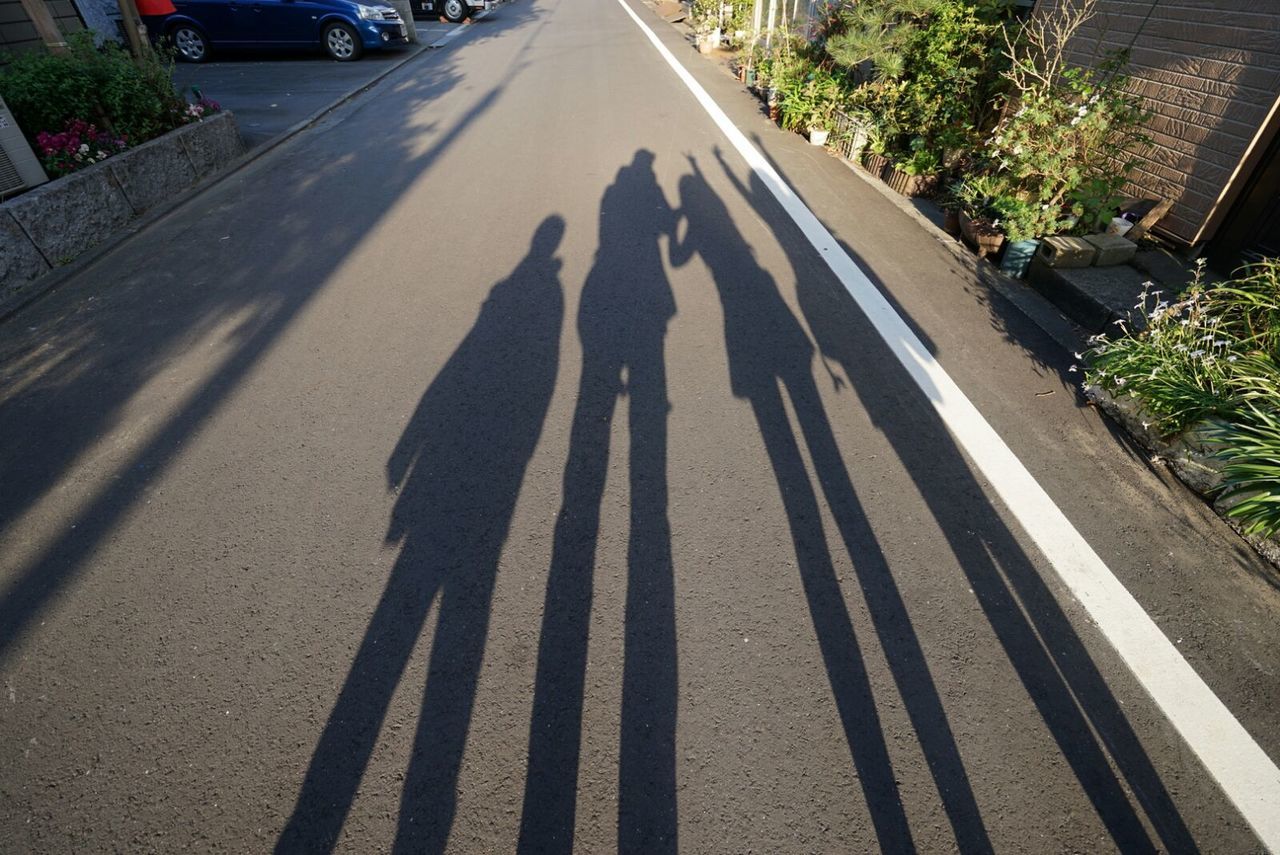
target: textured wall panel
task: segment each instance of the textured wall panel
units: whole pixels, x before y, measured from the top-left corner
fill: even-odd
[[[1175,0],[1098,0],[1096,17],[1085,26],[1071,49],[1072,61],[1090,65],[1110,50],[1130,48],[1134,90],[1143,95],[1153,115],[1149,128],[1155,145],[1142,155],[1129,191],[1138,196],[1170,196],[1176,203],[1160,227],[1189,242],[1201,231],[1280,94],[1280,0]],[[1042,0],[1040,7],[1053,7],[1058,0]]]

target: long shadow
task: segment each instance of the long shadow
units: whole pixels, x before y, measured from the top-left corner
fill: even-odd
[[[642,149],[606,190],[601,204],[599,249],[582,293],[577,327],[583,348],[583,365],[546,594],[530,729],[529,761],[518,850],[527,853],[570,852],[573,844],[589,622],[602,497],[609,462],[611,425],[620,397],[628,397],[630,509],[619,776],[618,849],[629,853],[676,852],[675,740],[677,676],[674,599],[666,469],[668,412],[664,351],[667,324],[677,311],[660,252],[660,237],[673,234],[675,219],[652,171],[653,154]]]
[[[680,180],[680,213],[689,223],[684,241],[673,249],[673,263],[680,264],[697,252],[711,272],[722,304],[732,392],[750,402],[771,463],[790,526],[801,581],[840,718],[882,851],[907,852],[915,850],[863,657],[827,545],[817,495],[806,470],[799,443],[789,423],[782,389],[793,406],[828,502],[855,563],[871,565],[877,581],[880,603],[895,623],[894,632],[911,640],[902,666],[920,669],[922,685],[932,691],[924,661],[892,583],[881,552],[857,503],[813,377],[815,347],[784,302],[771,275],[756,263],[752,249],[737,229],[727,209],[691,157],[692,173]],[[945,768],[944,793],[960,792],[971,818],[965,820],[966,838],[977,852],[990,850],[949,731],[943,751],[930,761],[936,775]],[[917,688],[916,695],[933,699],[934,720],[922,722],[931,734],[946,723],[935,697]]]
[[[773,229],[795,272],[801,310],[824,357],[833,359],[843,368],[870,417],[892,445],[937,522],[1015,671],[1092,805],[1118,847],[1124,852],[1196,852],[1197,846],[1128,719],[1051,590],[1003,520],[923,392],[886,349],[878,334],[850,297],[828,276],[804,276],[801,271],[811,271],[810,246],[754,174],[749,189],[742,186],[725,166],[744,198]],[[1160,839],[1160,847],[1152,840],[1115,770],[1122,776]],[[858,262],[882,292],[886,290],[864,262]]]
[[[447,56],[438,64],[415,59],[396,79],[355,107],[348,120],[298,138],[178,211],[81,274],[111,284],[91,301],[65,299],[74,283],[4,325],[0,346],[0,437],[0,535],[61,480],[83,452],[113,426],[133,396],[176,355],[227,318],[241,317],[229,353],[97,492],[85,498],[72,522],[35,558],[12,574],[12,581],[0,594],[0,656],[4,653],[58,592],[78,575],[83,564],[194,433],[224,403],[272,345],[319,292],[351,248],[376,226],[397,200],[501,96],[501,85],[482,94],[453,126],[443,128],[414,121],[420,110],[463,83],[456,59]],[[532,3],[511,4],[484,39],[520,33],[526,45],[536,32],[519,32],[540,14]],[[19,327],[36,319],[43,325],[34,331]],[[409,76],[421,61],[431,72]],[[59,316],[50,312],[61,300],[66,307]]]
[[[525,470],[540,435],[555,383],[564,300],[556,254],[566,224],[559,216],[551,216],[537,228],[529,252],[508,278],[494,285],[471,330],[426,391],[387,464],[388,486],[399,491],[386,539],[404,544],[314,753],[292,815],[277,843],[276,852],[326,852],[334,846],[376,741],[392,697],[434,602],[439,612],[414,745],[402,795],[395,850],[409,853],[443,851],[456,809],[456,787],[485,643],[497,567]]]

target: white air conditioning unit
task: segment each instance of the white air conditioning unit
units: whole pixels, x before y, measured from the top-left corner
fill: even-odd
[[[0,97],[0,200],[14,193],[46,182],[48,179],[42,167],[4,101]]]

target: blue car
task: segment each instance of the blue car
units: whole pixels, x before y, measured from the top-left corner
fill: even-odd
[[[144,17],[150,31],[173,45],[180,60],[203,63],[216,48],[310,48],[318,45],[334,60],[346,62],[359,59],[365,50],[408,44],[407,24],[395,9],[377,0],[362,3],[355,0],[173,0],[174,12],[158,18]]]

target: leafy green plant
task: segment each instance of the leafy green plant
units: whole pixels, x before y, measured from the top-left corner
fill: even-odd
[[[838,63],[855,71],[865,79],[880,78],[892,80],[901,77],[906,67],[906,53],[914,36],[924,23],[946,0],[861,0],[841,7],[834,33],[827,38],[826,51]]]
[[[804,78],[793,80],[783,92],[781,106],[782,127],[791,130],[803,131],[814,130],[829,130],[834,123],[834,115],[841,103],[841,83],[827,71],[818,66],[812,69]]]
[[[913,150],[910,156],[895,163],[896,167],[906,174],[916,176],[924,176],[935,175],[940,171],[942,164],[940,156],[936,152],[920,145]]]
[[[67,53],[57,55],[40,52],[18,54],[0,69],[0,92],[20,125],[33,141],[39,132],[59,132],[71,119],[89,122],[133,146],[182,124],[187,105],[173,88],[170,62],[166,57],[154,54],[139,62],[112,41],[100,48],[95,46],[92,32],[80,32],[69,36]]]
[[[988,220],[1003,231],[1011,242],[1027,240],[1060,231],[1063,226],[1061,210],[1029,199],[1008,175],[997,173],[974,173],[951,187],[950,195],[960,209],[972,218]]]
[[[1094,67],[1073,66],[1067,59],[1067,44],[1092,16],[1096,0],[1061,0],[1048,14],[1032,16],[1016,35],[1007,37],[1005,53],[1008,64],[1004,76],[1009,86],[1010,106],[988,141],[987,168],[1006,175],[1021,201],[1062,210],[1074,218],[1079,232],[1093,231],[1114,216],[1128,172],[1136,164],[1135,154],[1151,142],[1142,128],[1148,116],[1140,97],[1128,92],[1128,78],[1122,73],[1129,60],[1126,51],[1113,52]]]
[[[1207,438],[1219,447],[1218,456],[1226,462],[1222,472],[1223,481],[1218,490],[1219,499],[1235,500],[1226,512],[1226,516],[1240,521],[1246,533],[1269,537],[1280,533],[1280,415],[1273,411],[1251,409],[1242,423],[1221,425],[1207,433]]]
[[[1173,435],[1209,418],[1238,424],[1250,410],[1274,408],[1280,399],[1280,363],[1273,348],[1280,334],[1267,293],[1276,294],[1280,281],[1276,262],[1246,269],[1239,278],[1216,287],[1204,288],[1200,266],[1190,289],[1174,303],[1161,299],[1159,292],[1144,295],[1141,305],[1147,329],[1110,341],[1098,336],[1087,355],[1086,379],[1114,393],[1133,395],[1153,417],[1153,424],[1162,434]]]
[[[906,68],[900,108],[903,130],[910,137],[913,151],[925,147],[947,165],[970,156],[993,125],[997,115],[997,103],[1007,84],[1001,75],[1007,63],[1001,51],[1004,23],[997,12],[984,12],[964,0],[949,0],[938,5],[926,25],[913,36],[905,54]]]

